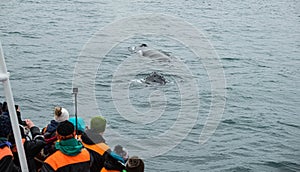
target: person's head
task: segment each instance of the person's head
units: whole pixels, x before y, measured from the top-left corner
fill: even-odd
[[[10,133],[11,135],[12,129],[11,123],[9,117],[4,115],[0,115],[0,137],[4,137],[7,138]]]
[[[117,154],[121,156],[124,160],[125,161],[127,161],[129,157],[128,152],[127,150],[120,145],[117,145],[115,146],[113,151]]]
[[[17,111],[21,110],[20,109],[19,105],[15,105],[16,112]]]
[[[125,168],[127,172],[144,172],[144,164],[143,160],[136,156],[133,156],[129,158],[126,164],[126,167]]]
[[[90,126],[91,130],[98,133],[103,134],[104,130],[105,132],[106,124],[106,120],[105,118],[101,116],[96,116],[98,117],[94,117],[91,119]]]
[[[54,118],[56,122],[62,122],[69,119],[69,115],[68,111],[64,108],[60,107],[55,107],[54,114]]]
[[[8,107],[7,102],[3,102],[2,107],[2,112],[8,112]]]
[[[84,120],[80,117],[77,117],[77,129],[79,134],[83,133],[84,131],[85,133],[85,126],[86,128]],[[72,117],[68,120],[75,126],[75,130],[76,128],[76,117]]]
[[[59,124],[56,130],[57,138],[60,140],[66,140],[72,138],[76,137],[75,136],[75,133],[74,126],[70,121],[66,120],[64,121],[59,123]]]

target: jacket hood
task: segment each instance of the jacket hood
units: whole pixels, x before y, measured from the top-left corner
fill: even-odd
[[[70,139],[57,141],[55,145],[55,148],[59,150],[63,153],[67,155],[72,156],[78,155],[81,151],[83,147],[82,143],[75,139],[76,138],[72,138]]]

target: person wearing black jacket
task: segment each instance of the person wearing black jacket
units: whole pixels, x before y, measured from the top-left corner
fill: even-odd
[[[82,143],[84,146],[90,153],[94,159],[94,162],[90,168],[91,172],[95,172],[104,171],[108,172],[113,171],[113,172],[125,170],[124,161],[120,156],[115,153],[111,151],[110,147],[105,143],[105,139],[103,138],[103,134],[105,130],[106,126],[106,120],[103,116],[98,116],[91,119],[91,129],[86,130],[81,136]]]
[[[26,156],[29,172],[36,172],[37,170],[36,163],[34,157],[38,155],[40,152],[43,147],[44,149],[45,143],[44,137],[41,133],[39,128],[35,126],[33,122],[29,119],[26,119],[24,122],[26,123],[26,127],[20,125],[20,129],[22,137],[22,140]],[[15,147],[13,147],[12,150],[14,156],[14,160],[15,164],[20,165],[17,151]],[[28,135],[28,129],[30,130],[31,136],[30,138]],[[12,137],[12,143],[14,143],[14,139]]]

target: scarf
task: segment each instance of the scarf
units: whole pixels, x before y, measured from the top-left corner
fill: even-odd
[[[63,153],[70,156],[74,156],[78,155],[81,151],[81,150],[83,147],[82,143],[75,139],[76,138],[72,138],[70,139],[57,141],[55,145],[55,148],[59,150]]]

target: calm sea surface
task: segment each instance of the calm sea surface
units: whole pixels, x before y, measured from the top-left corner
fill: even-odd
[[[131,155],[138,155],[145,159],[146,171],[284,171],[300,171],[300,10],[300,2],[296,0],[278,1],[251,0],[247,1],[199,1],[193,0],[177,1],[135,0],[131,1],[85,0],[70,1],[64,0],[38,1],[0,0],[0,40],[2,44],[16,104],[20,104],[23,118],[31,118],[37,126],[44,127],[53,117],[54,106],[59,105],[67,108],[72,116],[74,112],[74,97],[72,93],[73,83],[77,67],[84,63],[84,76],[92,76],[93,82],[81,82],[79,89],[79,116],[83,117],[88,125],[90,117],[101,114],[107,118],[108,122],[107,142],[113,147],[116,143],[110,129],[124,136],[130,143],[120,141],[128,150]],[[89,72],[90,66],[80,60],[88,43],[97,32],[100,40],[109,44],[111,37],[106,33],[97,31],[121,19],[133,20],[130,16],[146,16],[147,13],[149,22],[137,29],[132,27],[131,33],[142,33],[157,18],[150,18],[149,14],[174,17],[188,23],[199,30],[204,34],[217,53],[226,78],[226,101],[224,112],[216,130],[206,143],[200,144],[199,137],[213,106],[212,82],[204,62],[198,59],[187,44],[166,36],[146,34],[136,34],[116,42],[96,66],[96,72]],[[169,64],[163,65],[142,65],[138,60],[126,63],[132,56],[126,48],[142,43],[146,43],[157,49],[166,52],[186,65],[190,75],[181,75],[182,71]],[[146,86],[138,81],[153,71],[163,72],[168,82],[165,86]],[[176,131],[182,138],[172,146],[172,136],[164,133],[172,130],[177,126]],[[126,88],[127,96],[115,90],[122,86],[128,77],[132,79]],[[194,80],[197,90],[196,94],[189,95],[184,92],[193,88],[186,82]],[[92,84],[94,98],[85,92],[85,84]],[[144,140],[148,143],[151,138],[159,138],[156,144],[140,143]],[[121,70],[132,69],[139,66],[135,73],[120,72]],[[92,47],[101,54],[107,47]],[[95,101],[90,105],[91,111],[80,106],[88,103]],[[117,104],[119,98],[121,103],[129,99],[128,106]],[[5,100],[3,91],[0,95],[1,102]],[[136,148],[131,144],[135,142],[139,142]],[[188,115],[196,110],[196,116]],[[113,34],[123,35],[122,31]],[[164,149],[170,144],[169,151]],[[174,29],[181,26],[173,25]],[[148,145],[142,150],[143,144]],[[123,76],[115,77],[118,73]],[[181,118],[180,113],[186,114]],[[129,116],[125,112],[130,112]]]

